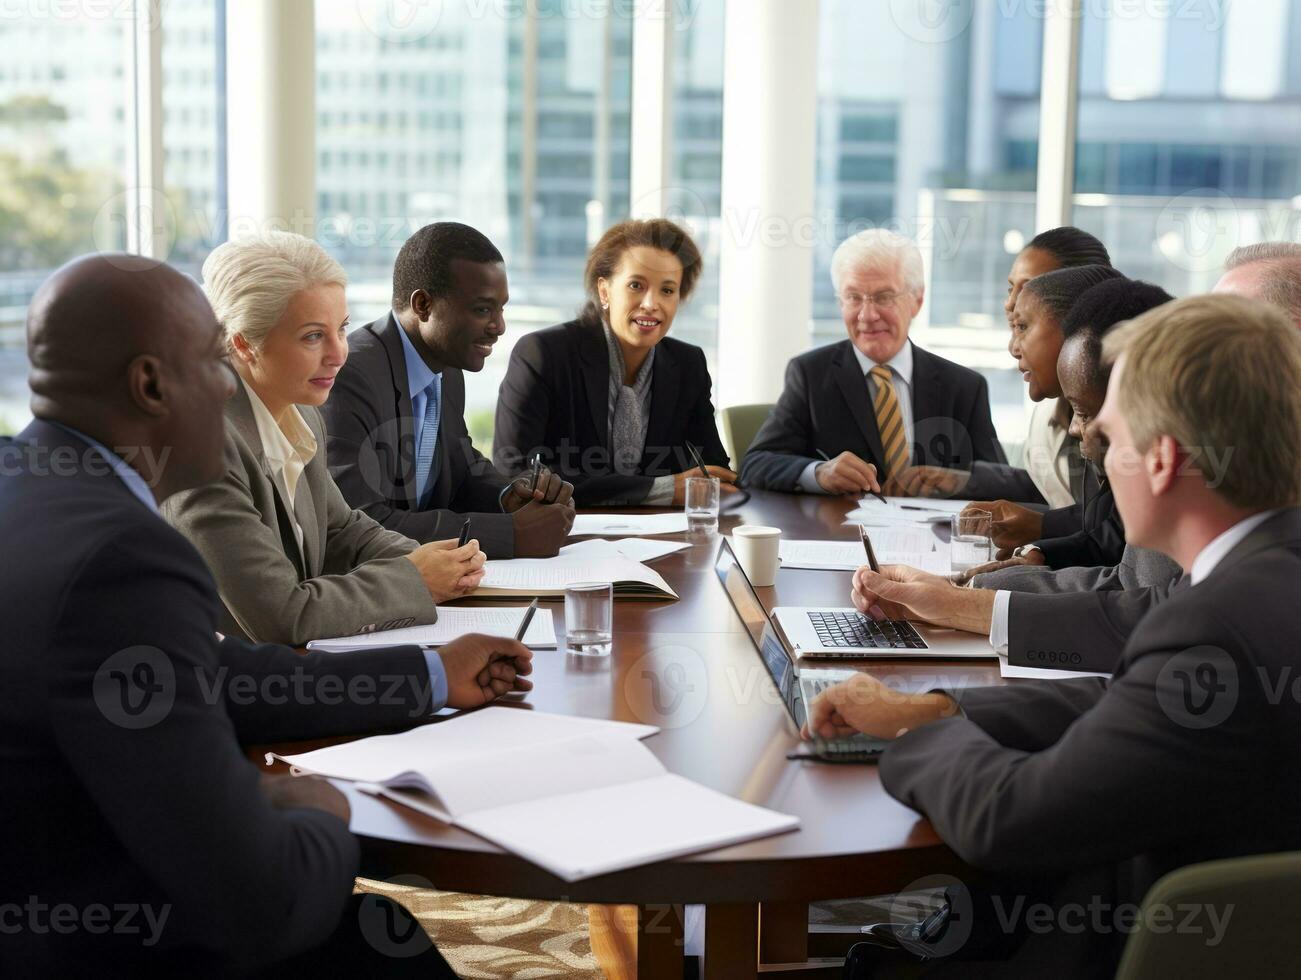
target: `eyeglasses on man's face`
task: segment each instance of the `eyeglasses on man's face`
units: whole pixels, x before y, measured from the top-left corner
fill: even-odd
[[[843,293],[839,299],[843,309],[850,312],[857,312],[870,302],[877,310],[894,310],[902,293],[895,290],[884,290],[869,294],[865,294],[850,290]]]

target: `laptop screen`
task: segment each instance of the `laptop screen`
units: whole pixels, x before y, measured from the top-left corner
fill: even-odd
[[[735,609],[742,620],[763,663],[781,696],[786,709],[797,727],[803,724],[806,716],[797,671],[767,612],[735,557],[728,541],[723,538],[716,561],[716,572]]]

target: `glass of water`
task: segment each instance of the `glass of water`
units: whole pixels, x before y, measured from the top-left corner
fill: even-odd
[[[612,623],[613,589],[611,582],[596,583],[574,583],[565,590],[565,618],[566,646],[572,654],[582,657],[608,657],[612,649]]]
[[[717,531],[720,502],[720,480],[715,477],[687,477],[686,482],[685,510],[689,533],[702,532],[712,533]]]
[[[950,550],[952,571],[961,573],[991,561],[993,557],[993,546],[990,538],[992,515],[989,511],[967,509],[950,517]]]

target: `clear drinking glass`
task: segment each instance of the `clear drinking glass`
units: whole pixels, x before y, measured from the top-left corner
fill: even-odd
[[[953,572],[966,572],[973,568],[991,561],[994,553],[990,536],[992,517],[991,512],[980,510],[967,510],[950,517],[950,544],[951,566]]]
[[[565,590],[565,618],[566,646],[573,655],[588,657],[605,657],[610,655],[612,648],[612,623],[613,589],[611,582],[595,583],[574,583]]]
[[[715,477],[688,477],[686,481],[685,510],[688,523],[688,532],[717,532],[720,501],[720,480]]]

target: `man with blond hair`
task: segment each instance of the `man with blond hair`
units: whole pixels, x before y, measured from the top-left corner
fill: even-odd
[[[1233,293],[1262,300],[1282,309],[1289,314],[1297,326],[1301,328],[1301,244],[1289,242],[1266,242],[1235,249],[1227,258],[1224,273],[1214,289],[1215,293]]]
[[[909,338],[910,326],[925,302],[922,255],[912,240],[883,229],[871,229],[848,238],[835,251],[830,268],[848,339],[798,355],[788,365],[783,393],[743,459],[740,477],[752,486],[765,489],[830,494],[874,492],[914,464],[970,470],[974,461],[1007,462],[992,423],[987,382],[976,372],[921,349]]]
[[[1098,422],[1110,444],[1105,464],[1130,543],[1166,553],[1190,573],[1168,599],[1143,619],[1127,643],[1113,677],[899,696],[865,673],[828,691],[811,705],[809,729],[822,737],[860,731],[893,741],[881,759],[880,776],[888,792],[927,816],[943,840],[968,864],[993,873],[998,883],[990,893],[950,888],[950,899],[970,900],[957,932],[934,927],[927,934],[950,937],[941,954],[1010,961],[999,975],[1113,975],[1143,895],[1160,876],[1185,865],[1214,859],[1301,849],[1301,763],[1293,748],[1301,734],[1301,705],[1287,686],[1295,667],[1294,609],[1301,559],[1301,335],[1275,308],[1232,296],[1202,296],[1164,305],[1107,336],[1103,351],[1116,365]],[[860,570],[855,588],[889,616],[908,615],[910,585]],[[1185,941],[1217,946],[1230,926],[1227,908]]]

